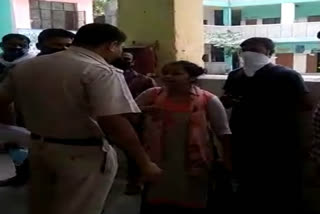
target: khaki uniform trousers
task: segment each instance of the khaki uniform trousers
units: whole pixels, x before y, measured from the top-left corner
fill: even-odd
[[[29,214],[101,214],[103,210],[104,204],[113,182],[117,171],[117,155],[113,148],[109,146],[108,152],[105,157],[100,146],[73,146],[50,143],[39,140],[32,140],[30,156],[31,170],[31,177],[29,191]],[[105,160],[105,167],[104,172],[100,170]]]

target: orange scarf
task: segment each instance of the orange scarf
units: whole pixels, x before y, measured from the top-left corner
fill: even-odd
[[[151,158],[154,162],[159,164],[163,157],[164,145],[163,139],[164,133],[170,131],[170,114],[165,113],[169,111],[180,112],[190,112],[189,137],[188,144],[186,148],[186,168],[190,175],[196,176],[207,172],[212,163],[213,159],[212,145],[210,145],[210,138],[209,134],[210,128],[210,123],[208,122],[207,111],[208,102],[214,95],[197,87],[194,86],[191,91],[191,102],[183,104],[175,104],[173,105],[168,103],[167,92],[162,88],[153,88],[149,95],[152,96],[154,106],[164,110],[160,117],[155,117],[147,114],[144,121],[144,128],[142,136],[142,140]]]

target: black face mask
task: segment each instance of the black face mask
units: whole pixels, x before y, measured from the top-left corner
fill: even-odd
[[[39,55],[46,55],[55,53],[66,50],[65,48],[42,48],[42,49]]]
[[[11,62],[19,58],[20,58],[25,55],[28,51],[28,49],[26,48],[9,48],[11,49],[6,49],[4,52],[3,56],[4,60]]]

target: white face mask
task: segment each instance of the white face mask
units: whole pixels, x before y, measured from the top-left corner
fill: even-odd
[[[253,52],[247,51],[240,54],[240,56],[243,61],[243,66],[245,74],[250,77],[254,76],[256,72],[266,65],[270,63],[271,63],[271,59],[265,55],[264,54]]]

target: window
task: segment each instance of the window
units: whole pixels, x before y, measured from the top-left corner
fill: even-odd
[[[215,20],[215,25],[224,25],[223,20],[223,10],[215,10],[214,17],[215,15],[214,22]]]
[[[225,56],[224,52],[224,48],[220,48],[216,47],[213,45],[211,45],[211,61],[214,62],[223,62],[225,61],[224,54]]]
[[[75,3],[55,2],[44,1],[34,0],[30,0],[30,11],[31,25],[32,29],[60,28],[68,30],[76,30],[80,27],[85,24],[85,11],[77,11],[77,6]]]
[[[242,11],[240,10],[232,10],[232,24],[233,26],[237,25],[241,25]]]
[[[266,18],[264,19],[263,20],[263,24],[278,24],[282,21],[281,20],[280,18]]]
[[[309,16],[308,18],[308,22],[320,22],[320,16]]]
[[[206,25],[208,25],[208,20],[203,20],[203,24]]]

